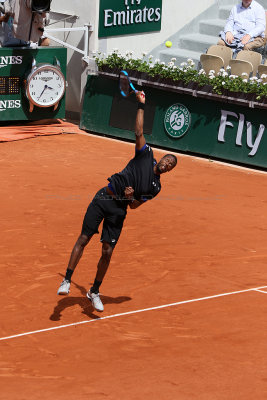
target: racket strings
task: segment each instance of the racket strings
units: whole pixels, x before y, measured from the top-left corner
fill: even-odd
[[[125,74],[120,74],[120,88],[121,92],[125,95],[123,96],[128,96],[130,92],[130,86],[127,76],[123,75]]]

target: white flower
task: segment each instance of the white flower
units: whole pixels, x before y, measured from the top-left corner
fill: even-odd
[[[187,63],[183,62],[179,65],[182,67],[188,66],[187,65]]]
[[[169,68],[170,67],[173,67],[174,65],[174,61],[173,63],[172,61],[168,63]]]
[[[149,59],[152,59],[153,57],[153,55],[149,55]]]
[[[165,62],[161,62],[161,65],[165,65]]]
[[[200,69],[198,73],[200,75],[205,75],[205,73],[204,69]]]
[[[234,79],[238,76],[234,75],[230,75],[229,77],[230,79]]]
[[[227,83],[223,81],[222,84],[223,85],[225,85]]]
[[[187,59],[187,64],[192,67],[195,65],[194,61],[191,59]]]
[[[228,65],[226,68],[226,70],[230,70],[232,68]]]
[[[223,77],[227,77],[228,75],[227,71],[226,73],[225,71],[222,75]]]
[[[144,57],[149,53],[146,52],[142,52],[142,56]]]
[[[160,63],[160,59],[156,58],[158,59],[155,59],[155,63]]]
[[[215,78],[215,76],[213,75],[209,75],[209,79],[211,79],[211,80]]]
[[[243,79],[243,82],[246,83],[248,82],[248,79]],[[242,75],[243,75],[243,74],[242,73]]]
[[[244,76],[248,76],[249,75],[245,72],[244,72],[240,75]]]
[[[195,65],[194,61],[193,60],[189,58],[188,60],[187,58],[187,64],[189,64],[191,66]]]
[[[215,70],[211,70],[210,69],[209,74],[215,74]]]
[[[114,53],[118,53],[119,49],[117,48],[113,48],[112,52]]]
[[[171,62],[175,62],[176,60],[176,58],[174,56],[172,59],[171,57]]]
[[[266,74],[262,74],[261,77],[261,79],[265,79],[267,76]]]

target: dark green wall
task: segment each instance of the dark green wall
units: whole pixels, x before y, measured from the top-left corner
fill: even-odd
[[[154,121],[151,135],[146,135],[146,139],[149,144],[180,151],[205,155],[212,157],[260,167],[267,168],[267,110],[246,107],[203,98],[193,97],[192,95],[170,92],[144,86],[147,104],[153,103],[155,107]],[[81,122],[81,129],[108,135],[114,137],[135,140],[134,132],[116,128],[110,126],[110,114],[114,95],[118,94],[118,81],[101,76],[89,76],[85,92]],[[187,108],[191,115],[191,123],[187,132],[181,138],[173,138],[166,131],[164,124],[165,115],[169,107],[177,103],[181,104]],[[219,131],[223,114],[227,114],[227,124],[224,131],[219,136]],[[252,147],[258,135],[258,144]],[[120,118],[120,110],[118,109],[118,118]],[[131,112],[137,112],[135,107]]]

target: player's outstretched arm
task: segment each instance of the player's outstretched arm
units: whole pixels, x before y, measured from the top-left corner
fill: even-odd
[[[138,108],[136,118],[135,130],[136,142],[136,148],[137,150],[141,150],[145,144],[146,143],[145,138],[143,133],[144,117],[144,115],[145,95],[143,91],[141,93],[140,91],[136,93],[136,97],[138,102]]]

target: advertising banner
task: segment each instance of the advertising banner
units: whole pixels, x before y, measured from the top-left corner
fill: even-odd
[[[153,119],[149,124],[149,131],[145,136],[148,143],[154,145],[187,153],[203,155],[214,158],[267,168],[267,114],[265,109],[258,109],[197,97],[191,95],[171,92],[144,86],[143,89],[146,94],[146,102],[145,121],[153,115]],[[134,141],[134,120],[136,113],[136,103],[133,96],[132,100],[123,98],[114,102],[118,89],[117,82],[103,77],[89,77],[84,102],[81,123],[81,128],[87,130],[105,134]],[[125,130],[125,120],[133,121],[131,125]],[[149,110],[153,107],[153,114]],[[123,119],[121,112],[123,108]],[[116,125],[112,122],[116,120]]]
[[[24,48],[6,48],[2,47],[0,50],[0,121],[27,120],[37,120],[51,118],[65,118],[65,98],[63,97],[56,108],[52,107],[39,107],[35,106],[30,111],[30,103],[26,93],[26,83],[29,75],[33,69],[34,61],[38,67],[39,64],[51,64],[52,66],[59,62],[62,73],[66,76],[66,70],[67,50],[64,48],[39,47],[38,49]],[[44,89],[52,96],[57,92],[51,83],[52,77],[44,75],[39,80],[35,78],[38,83],[36,96],[40,96]]]
[[[161,30],[162,0],[100,0],[99,19],[99,30],[98,37],[106,37],[148,32]]]

